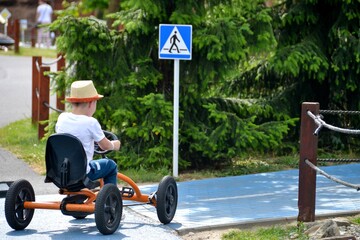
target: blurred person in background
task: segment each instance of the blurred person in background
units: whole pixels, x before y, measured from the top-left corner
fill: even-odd
[[[46,0],[39,0],[38,4],[39,4],[36,11],[36,17],[37,35],[37,39],[38,47],[45,46],[48,48],[50,47],[51,43],[50,31],[49,31],[48,27],[42,25],[45,24],[49,24],[52,22],[52,18],[53,10],[52,8]]]

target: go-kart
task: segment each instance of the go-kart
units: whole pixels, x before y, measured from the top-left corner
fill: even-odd
[[[128,184],[120,188],[113,184],[108,184],[104,185],[102,179],[98,181],[91,181],[87,176],[86,172],[87,160],[85,152],[80,140],[70,134],[58,133],[50,136],[47,141],[45,158],[46,162],[46,175],[45,182],[53,182],[59,189],[59,194],[65,195],[61,202],[35,202],[35,196],[33,187],[27,180],[21,179],[12,183],[6,195],[5,204],[5,213],[6,219],[10,227],[16,230],[20,230],[24,229],[28,226],[32,219],[35,209],[47,209],[60,210],[65,215],[69,215],[77,219],[83,219],[88,215],[94,213],[96,225],[99,231],[105,235],[114,233],[118,229],[122,216],[123,204],[123,200],[129,200],[138,204],[148,204],[155,207],[159,221],[165,225],[171,222],[176,212],[178,197],[177,187],[175,179],[170,176],[165,176],[159,184],[156,192],[148,194],[143,194],[135,182],[127,176],[117,172],[118,179]],[[103,151],[95,143],[95,153],[104,156],[111,151]],[[111,140],[117,139],[116,135],[104,130],[104,132],[107,138]]]

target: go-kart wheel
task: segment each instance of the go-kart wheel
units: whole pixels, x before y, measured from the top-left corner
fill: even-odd
[[[95,219],[96,225],[98,229],[102,234],[106,235],[114,233],[117,229],[120,223],[122,215],[122,209],[123,205],[121,196],[120,191],[115,185],[111,184],[105,184],[101,189],[97,196],[95,207]]]
[[[157,192],[156,205],[157,214],[159,221],[163,223],[163,224],[167,224],[171,222],[175,214],[177,206],[178,196],[177,187],[176,182],[174,178],[170,176],[165,176],[161,181],[159,184]]]
[[[65,215],[69,215],[79,220],[86,218],[90,213],[78,211],[67,211],[66,209],[66,205],[69,204],[84,204],[84,201],[89,198],[85,195],[78,194],[76,195],[69,196],[71,195],[69,195],[61,201],[60,208],[61,212]]]
[[[26,180],[22,179],[16,181],[12,184],[7,192],[5,202],[5,216],[8,223],[10,227],[16,230],[23,230],[28,226],[32,219],[34,213],[34,209],[25,209],[23,203],[26,201],[35,201],[35,196],[33,188],[31,184]]]
[[[74,218],[78,220],[81,220],[86,218],[87,214],[82,214],[84,215],[79,216],[81,215],[73,215],[73,219]]]
[[[94,153],[102,155],[105,155],[112,151],[113,150],[102,150],[98,144],[98,143],[95,142],[94,145]],[[114,133],[107,131],[103,131],[105,135],[105,137],[111,141],[112,140],[118,140],[118,138]]]

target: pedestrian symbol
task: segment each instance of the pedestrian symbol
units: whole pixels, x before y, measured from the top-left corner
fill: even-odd
[[[172,50],[175,45],[176,48],[178,53],[180,53],[179,49],[176,43],[178,40],[179,44],[181,41],[178,39],[176,33],[177,35],[177,31],[174,31],[174,33],[171,37],[170,40],[171,46],[169,52],[172,53]],[[185,50],[187,50],[186,47]],[[164,47],[163,49],[165,49]]]
[[[192,26],[186,25],[168,25],[160,24],[159,41],[159,59],[178,59],[191,60],[191,42]]]
[[[171,53],[176,54],[190,54],[190,53],[181,35],[180,35],[178,30],[177,27],[174,27],[165,44],[161,50],[160,54],[166,54]]]

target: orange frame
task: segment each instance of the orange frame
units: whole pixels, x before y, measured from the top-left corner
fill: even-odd
[[[94,213],[95,211],[95,205],[94,201],[96,200],[97,195],[99,191],[98,189],[92,190],[86,188],[77,192],[59,191],[60,194],[65,195],[75,195],[79,194],[84,195],[88,197],[87,201],[81,204],[74,204],[70,203],[66,204],[65,209],[67,211]],[[130,178],[123,174],[117,172],[117,178],[125,182],[131,186],[134,191],[134,195],[129,195],[123,194],[122,197],[123,200],[129,200],[143,203],[152,205],[156,207],[156,199],[151,197],[147,194],[142,194],[139,188],[135,182]],[[61,202],[57,201],[51,202],[38,202],[24,201],[24,209],[40,209],[61,210]],[[101,178],[100,183],[100,190],[104,184]]]

